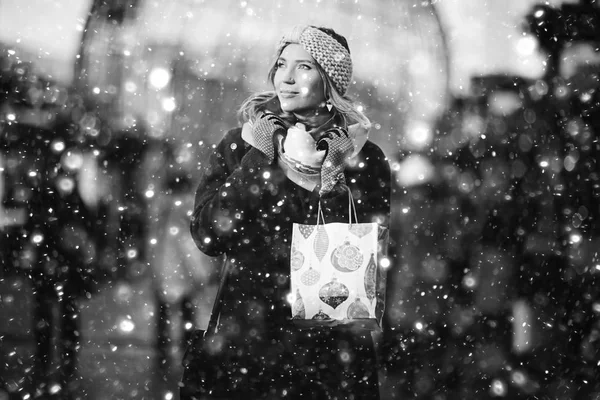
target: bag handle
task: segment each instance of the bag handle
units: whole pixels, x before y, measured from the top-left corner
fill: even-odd
[[[351,216],[353,215],[354,217],[355,223],[359,224],[358,223],[357,213],[356,208],[352,194],[350,188],[346,186],[348,190],[349,204],[349,212],[348,210],[349,218],[349,225],[353,225],[352,224]]]
[[[223,302],[224,289],[227,283],[232,265],[231,261],[226,256],[222,267],[221,273],[221,277],[215,300],[211,313],[206,333],[214,334],[217,330],[217,327]]]
[[[346,185],[348,192],[349,203],[348,206],[348,216],[349,220],[348,224],[352,226],[352,216],[354,216],[355,223],[358,223],[357,213],[356,208],[352,194],[350,188]],[[321,201],[319,200],[318,204],[317,223],[318,227],[320,219],[325,225],[324,215],[322,210]]]

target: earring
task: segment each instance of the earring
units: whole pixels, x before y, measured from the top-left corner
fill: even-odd
[[[329,112],[331,112],[332,108],[333,108],[332,104],[328,101],[326,102],[326,106]]]

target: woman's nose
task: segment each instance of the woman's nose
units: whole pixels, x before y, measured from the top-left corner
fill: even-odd
[[[289,68],[284,71],[283,80],[286,83],[295,83],[295,78],[293,69]]]

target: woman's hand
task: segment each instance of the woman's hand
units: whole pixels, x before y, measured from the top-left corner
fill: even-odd
[[[275,151],[274,142],[277,134],[285,134],[286,130],[286,124],[281,118],[271,113],[263,113],[252,123],[251,130],[251,144],[267,156],[269,163],[273,162],[275,155]]]
[[[318,141],[317,149],[326,151],[326,155],[321,170],[321,183],[320,194],[322,195],[331,191],[338,182],[345,182],[343,171],[346,158],[352,153],[354,147],[351,139],[346,129],[340,127],[336,127],[327,131],[323,137]]]
[[[283,142],[283,148],[285,155],[293,160],[311,167],[319,167],[322,165],[326,152],[325,150],[317,150],[317,145],[313,138],[306,130],[305,126],[298,122],[296,125],[291,127],[287,130],[287,134]]]

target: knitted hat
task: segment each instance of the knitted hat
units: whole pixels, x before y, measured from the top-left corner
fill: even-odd
[[[322,68],[333,83],[336,90],[342,95],[344,95],[349,85],[352,74],[352,62],[349,51],[338,41],[326,33],[312,26],[297,26],[288,34],[283,37],[278,45],[280,49],[292,43],[298,43],[311,55]]]

